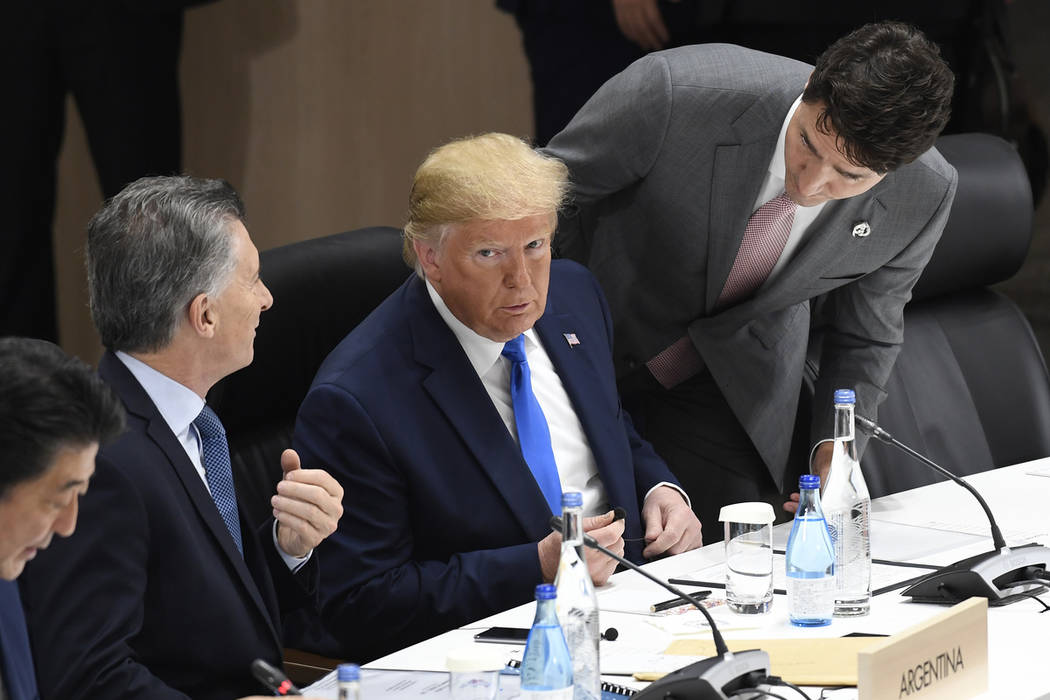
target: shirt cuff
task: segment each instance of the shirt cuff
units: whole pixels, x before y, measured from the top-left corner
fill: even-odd
[[[278,553],[283,561],[292,573],[297,573],[299,569],[307,563],[312,555],[312,549],[301,557],[295,557],[284,552],[279,544],[277,536],[277,529],[278,521],[274,520],[272,531],[272,535],[273,543]]]
[[[679,492],[682,496],[689,507],[692,508],[691,504],[691,500],[686,492],[679,486],[670,482],[660,482],[647,491],[643,500],[643,506],[646,499],[658,488],[662,486],[667,486]]]

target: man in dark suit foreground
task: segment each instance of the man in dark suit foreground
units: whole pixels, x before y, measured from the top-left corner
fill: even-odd
[[[346,656],[365,660],[529,600],[536,584],[554,579],[561,541],[547,526],[564,490],[583,491],[587,530],[599,541],[636,559],[684,551],[700,545],[700,527],[669,470],[634,430],[618,399],[610,354],[611,326],[607,308],[593,276],[573,262],[551,262],[550,242],[567,187],[565,166],[505,134],[489,134],[451,143],[434,151],[416,172],[403,251],[417,271],[334,349],[319,371],[299,413],[293,440],[306,465],[328,465],[346,488],[345,516],[337,532],[321,547],[326,563],[321,586],[324,617]],[[588,551],[590,574],[599,585],[613,572],[614,562]],[[624,506],[627,520],[613,522],[612,506]]]
[[[117,392],[128,413],[128,430],[120,439],[100,452],[92,487],[82,501],[83,523],[77,533],[41,555],[23,582],[22,590],[43,698],[228,698],[264,690],[252,677],[249,666],[257,657],[279,666],[282,659],[281,613],[315,603],[317,562],[311,550],[334,530],[341,513],[342,489],[326,471],[300,469],[297,455],[289,449],[282,456],[283,478],[272,501],[275,518],[257,533],[241,524],[224,431],[204,398],[215,381],[252,362],[255,327],[273,300],[259,276],[259,256],[243,224],[243,203],[226,181],[180,177],[139,179],[106,203],[89,224],[87,250],[91,311],[106,350],[99,374]]]
[[[4,456],[0,465],[0,696],[9,700],[35,700],[39,698],[23,612],[15,579],[21,574],[25,565],[50,545],[53,535],[69,537],[76,527],[79,500],[95,470],[95,457],[99,446],[117,437],[123,428],[124,412],[117,398],[87,365],[64,354],[59,348],[45,341],[22,338],[0,338],[0,453]]]
[[[608,296],[616,327],[615,360],[625,402],[638,420],[639,428],[690,492],[705,529],[716,522],[720,506],[737,501],[776,500],[803,465],[809,445],[832,434],[833,390],[855,388],[858,413],[874,417],[902,340],[903,309],[944,228],[956,189],[957,174],[932,146],[949,116],[954,77],[936,49],[917,29],[896,22],[867,25],[830,46],[813,66],[734,45],[697,45],[651,54],[608,81],[545,150],[569,165],[577,208],[560,224],[561,252],[588,264]],[[820,358],[808,445],[788,460],[813,330],[811,359]],[[817,448],[814,467],[826,475],[831,444]],[[719,489],[698,488],[716,481]]]

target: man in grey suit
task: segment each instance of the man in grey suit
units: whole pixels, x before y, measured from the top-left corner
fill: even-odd
[[[785,483],[811,332],[819,329],[819,372],[809,434],[803,448],[831,435],[833,389],[855,388],[858,412],[873,418],[902,339],[902,310],[944,227],[956,188],[957,175],[932,146],[948,118],[954,78],[935,47],[918,30],[898,22],[867,25],[836,42],[812,65],[729,45],[698,45],[648,55],[605,84],[546,149],[569,165],[577,208],[560,222],[561,253],[585,262],[600,280],[614,313],[616,366],[624,399],[640,427],[692,496],[708,542],[719,537],[718,507],[740,500],[780,500]],[[813,466],[825,475],[831,455],[829,446],[813,449]],[[800,456],[789,474],[806,469]]]

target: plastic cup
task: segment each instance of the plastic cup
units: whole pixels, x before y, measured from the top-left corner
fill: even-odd
[[[454,700],[494,700],[498,697],[500,672],[506,665],[506,658],[493,651],[475,646],[468,646],[450,651],[446,658],[446,666],[450,673],[450,697]]]

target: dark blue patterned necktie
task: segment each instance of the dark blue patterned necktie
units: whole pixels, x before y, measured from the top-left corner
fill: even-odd
[[[238,550],[243,558],[243,551],[238,509],[232,474],[228,444],[222,423],[212,409],[206,405],[193,423],[199,432],[202,444],[202,455],[206,478],[212,498]]]
[[[524,336],[519,336],[506,343],[501,354],[511,361],[510,391],[521,452],[553,513],[560,513],[562,490],[551,443],[549,428],[541,407],[534,394],[531,385],[531,375],[524,348]]]

